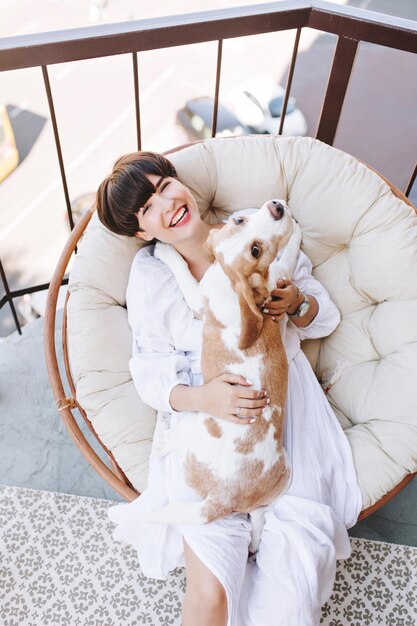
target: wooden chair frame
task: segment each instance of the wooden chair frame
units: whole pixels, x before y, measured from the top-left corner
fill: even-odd
[[[77,400],[75,387],[69,364],[67,342],[67,305],[69,297],[68,291],[63,312],[62,337],[62,344],[67,381],[72,395],[68,397],[65,392],[58,364],[55,341],[56,309],[59,291],[70,259],[91,218],[94,213],[95,209],[90,209],[81,218],[75,226],[63,250],[52,278],[48,293],[44,325],[44,346],[47,369],[55,401],[62,419],[73,441],[90,464],[107,483],[120,495],[126,500],[131,501],[141,495],[132,485],[117,463],[111,452],[106,448],[97,435],[86,413]],[[73,413],[76,407],[97,441],[108,457],[111,468],[104,463],[90,444],[81,430]],[[416,473],[408,475],[395,487],[376,503],[361,512],[359,520],[366,518],[388,502],[408,484],[414,477]],[[417,212],[416,209],[404,194],[380,173],[373,169],[388,185],[394,194],[408,204]],[[185,144],[164,153],[168,155],[194,144]],[[370,165],[364,164],[371,169]]]

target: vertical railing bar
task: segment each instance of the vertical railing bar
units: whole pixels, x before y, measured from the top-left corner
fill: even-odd
[[[410,179],[406,188],[405,194],[404,194],[408,199],[409,193],[410,193],[415,181],[417,174],[417,163],[416,163],[413,174],[412,174]]]
[[[215,94],[213,111],[212,124],[212,138],[215,137],[217,130],[218,103],[219,96],[220,80],[221,73],[222,51],[223,40],[221,38],[218,42],[217,64],[216,73],[216,77]]]
[[[296,34],[290,67],[288,75],[285,93],[283,105],[281,113],[280,125],[279,126],[278,135],[282,134],[289,97],[291,89],[292,82],[296,60],[297,58],[299,42],[302,28],[298,28]]]
[[[315,138],[332,146],[335,137],[342,109],[353,67],[359,42],[356,40],[339,35],[333,60],[319,122]]]
[[[6,276],[3,266],[0,259],[0,274],[4,287],[7,299],[11,308],[12,313],[15,323],[17,329],[20,335],[22,334],[21,327],[18,318],[17,314],[11,294]]]
[[[133,64],[134,80],[135,99],[136,121],[137,137],[137,141],[138,151],[142,150],[141,149],[141,134],[140,111],[139,83],[138,58],[137,51],[132,53]]]
[[[42,70],[45,86],[49,107],[53,129],[59,164],[61,175],[68,215],[69,223],[71,230],[74,228],[74,224],[71,205],[69,197],[65,169],[62,156],[62,153],[57,124],[53,100],[48,73],[47,66],[42,66]]]

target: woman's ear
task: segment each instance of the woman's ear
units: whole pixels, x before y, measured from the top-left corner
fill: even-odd
[[[213,252],[213,233],[215,229],[212,229],[209,233],[209,234],[206,241],[203,245],[203,253],[209,263],[213,264],[215,261],[215,256]]]
[[[253,345],[257,339],[261,331],[263,323],[263,315],[257,307],[255,301],[252,290],[246,278],[242,276],[236,285],[236,289],[239,301],[241,316],[241,329],[238,346],[239,349],[244,350]]]
[[[136,231],[135,237],[141,238],[142,239],[146,241],[150,241],[154,239],[154,237],[146,232],[147,231],[138,231],[137,233]]]

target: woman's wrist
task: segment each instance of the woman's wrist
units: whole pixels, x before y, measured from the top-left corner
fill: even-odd
[[[288,308],[286,312],[290,315],[294,315],[298,308],[304,300],[304,295],[296,286],[296,291],[295,296],[291,304]]]
[[[306,296],[310,305],[308,312],[302,317],[292,316],[289,318],[294,325],[301,328],[308,326],[314,319],[318,313],[319,307],[318,303],[315,297],[310,294],[302,294],[302,302]]]
[[[197,411],[201,410],[201,396],[200,392],[201,386],[191,386],[180,384],[178,384],[171,389],[169,399],[169,403],[172,409],[176,411]]]

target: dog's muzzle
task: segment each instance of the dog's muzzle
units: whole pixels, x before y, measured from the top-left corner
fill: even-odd
[[[279,220],[283,218],[284,212],[284,208],[283,204],[276,200],[271,200],[267,202],[267,207],[272,216],[275,220]]]

